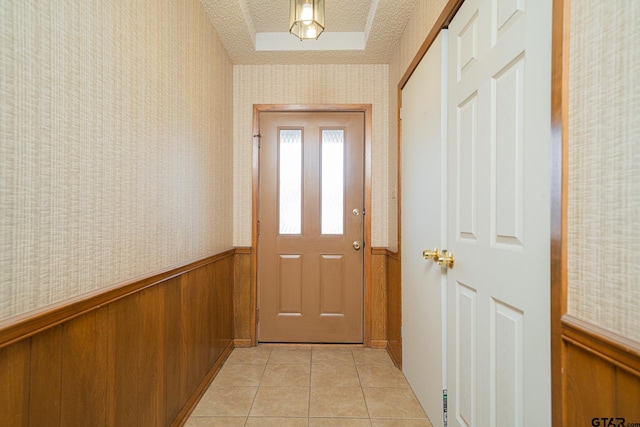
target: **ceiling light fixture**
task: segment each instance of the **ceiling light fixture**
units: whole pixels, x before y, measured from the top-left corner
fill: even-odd
[[[324,30],[324,20],[325,16],[324,9],[324,0],[291,0],[290,7],[290,33],[296,35],[300,40],[311,39],[317,39]]]

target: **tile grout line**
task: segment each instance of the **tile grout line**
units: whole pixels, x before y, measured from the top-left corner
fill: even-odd
[[[272,353],[272,349],[269,349],[269,354],[265,363],[260,380],[257,387],[246,417],[245,420],[244,427],[248,424],[251,412],[255,403],[256,398],[260,389],[268,363]]]
[[[372,427],[373,423],[371,419],[371,414],[367,402],[366,398],[364,394],[364,390],[360,376],[360,372],[358,368],[358,364],[355,359],[356,359],[352,349],[352,355],[354,359],[354,362],[356,373],[360,387],[360,389],[364,403],[365,407],[366,408],[369,422],[369,425]]]

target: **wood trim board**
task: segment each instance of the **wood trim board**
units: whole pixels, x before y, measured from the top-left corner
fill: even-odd
[[[235,249],[231,249],[179,265],[145,276],[116,284],[87,293],[29,312],[0,321],[0,348],[38,333],[105,305],[159,283],[181,275],[233,254]]]
[[[551,147],[551,206],[550,219],[551,233],[550,237],[551,313],[551,369],[552,425],[561,426],[563,422],[563,405],[552,402],[565,402],[562,381],[563,346],[562,341],[563,328],[561,319],[567,310],[567,252],[566,247],[567,231],[566,227],[567,211],[567,151],[568,97],[568,74],[569,0],[553,0],[552,46]]]

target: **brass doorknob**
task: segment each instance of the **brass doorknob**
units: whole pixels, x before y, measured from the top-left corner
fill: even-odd
[[[439,265],[444,266],[449,268],[453,268],[455,264],[455,258],[453,253],[448,251],[449,250],[444,249],[437,257],[435,260]]]
[[[354,241],[352,245],[355,250],[360,250],[361,248],[361,243],[358,241]]]
[[[438,262],[439,257],[438,253],[438,249],[437,247],[432,250],[424,250],[422,254],[424,259],[428,260],[431,259],[435,262]]]

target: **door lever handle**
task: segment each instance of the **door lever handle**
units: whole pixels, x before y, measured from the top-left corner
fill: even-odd
[[[438,249],[437,247],[432,250],[424,250],[422,254],[424,259],[428,260],[431,259],[435,262],[438,262],[439,257],[438,253]]]

